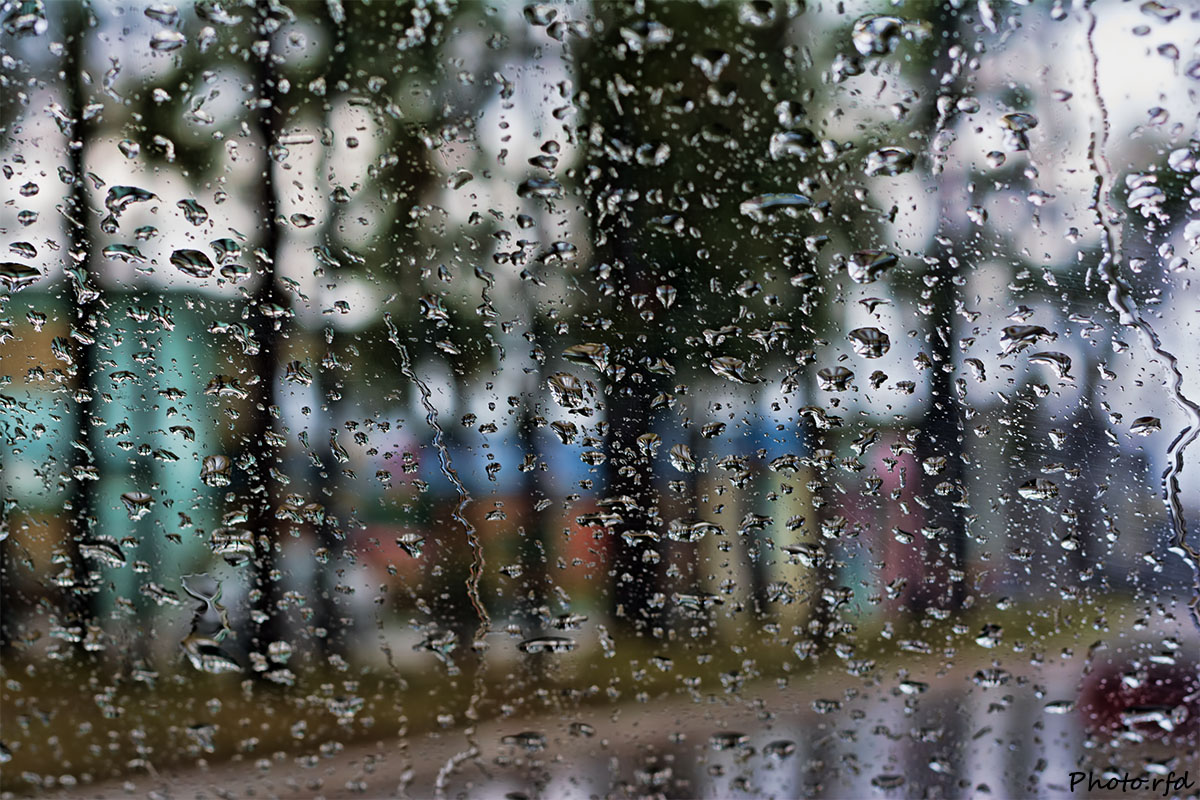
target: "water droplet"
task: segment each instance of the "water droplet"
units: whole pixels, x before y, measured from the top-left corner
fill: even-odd
[[[231,482],[232,462],[228,457],[223,455],[211,455],[205,457],[202,462],[200,477],[203,483],[209,486],[218,487],[227,485]]]
[[[1023,498],[1033,500],[1047,500],[1058,496],[1058,486],[1053,482],[1043,478],[1038,478],[1026,482],[1021,485],[1018,490],[1018,494]]]
[[[569,727],[569,731],[570,735],[583,738],[590,738],[596,735],[596,730],[592,725],[581,722],[572,722]]]
[[[608,370],[611,349],[607,344],[591,343],[581,343],[566,348],[563,352],[563,357],[569,361],[594,367],[602,373]]]
[[[736,383],[747,384],[759,383],[762,379],[747,374],[749,367],[743,360],[730,356],[721,356],[710,359],[709,366],[713,373]]]
[[[108,191],[105,201],[105,206],[114,216],[118,216],[130,205],[134,203],[146,202],[157,197],[153,193],[135,186],[111,186]]]
[[[519,733],[505,736],[501,739],[502,744],[518,747],[532,753],[541,751],[545,749],[547,744],[547,739],[545,735],[539,732],[531,731],[527,731]]]
[[[186,42],[186,38],[181,32],[170,30],[156,32],[151,38],[150,44],[151,48],[157,52],[169,52],[177,50],[184,46]]]
[[[702,520],[688,519],[675,519],[669,523],[667,531],[668,538],[682,542],[695,542],[709,535],[723,535],[724,531],[719,525]]]
[[[161,3],[154,3],[147,7],[144,12],[145,16],[149,18],[165,25],[172,26],[178,22],[179,16],[178,8],[174,5]]]
[[[135,491],[122,494],[121,499],[131,520],[137,520],[142,518],[149,513],[154,502],[153,498],[149,493]]]
[[[773,193],[753,197],[742,202],[739,208],[741,214],[749,217],[756,222],[765,222],[773,218],[774,212],[779,212],[790,218],[797,218],[800,212],[812,206],[811,200],[804,195],[792,193]]]
[[[741,24],[751,27],[758,28],[770,27],[776,20],[777,15],[775,5],[769,0],[743,0],[738,9],[738,19]]]
[[[850,370],[840,366],[824,368],[818,371],[817,375],[820,388],[825,391],[836,392],[847,391],[855,374]]]
[[[1001,118],[1001,123],[1003,127],[1012,132],[1023,133],[1033,129],[1040,123],[1035,115],[1024,112],[1011,112],[1004,114]]]
[[[177,202],[177,207],[182,210],[187,221],[196,226],[201,225],[208,220],[208,211],[194,199],[184,199]]]
[[[112,260],[117,260],[126,263],[134,263],[141,264],[147,262],[146,258],[137,247],[131,245],[117,244],[113,244],[105,247],[102,251],[102,255]]]
[[[897,17],[877,15],[868,15],[857,20],[852,27],[852,42],[859,54],[865,56],[880,56],[893,53],[905,29],[905,21]]]
[[[201,251],[192,249],[180,249],[174,251],[170,257],[170,263],[186,275],[196,278],[209,278],[216,268],[206,254]]]
[[[653,458],[661,444],[661,437],[655,433],[646,433],[637,437],[637,443],[640,451],[646,458]]]
[[[285,380],[290,383],[304,386],[308,386],[312,384],[314,379],[313,375],[301,361],[290,361],[285,368]]]
[[[993,648],[1000,642],[1002,634],[1002,627],[998,625],[989,623],[984,625],[980,633],[976,636],[975,641],[979,646],[987,648]]]
[[[527,6],[523,10],[523,14],[527,22],[531,25],[542,27],[548,26],[557,18],[558,12],[554,7],[544,4],[532,4]]]
[[[720,732],[710,736],[710,745],[713,750],[720,751],[745,748],[749,745],[749,738],[746,734],[738,732]]]
[[[779,124],[785,128],[791,129],[797,127],[806,116],[806,112],[803,106],[799,102],[787,100],[779,102],[774,109],[775,114]]]
[[[897,264],[899,259],[893,254],[885,251],[873,249],[868,249],[853,253],[847,261],[847,271],[849,276],[855,283],[868,284],[875,282],[879,277]]]
[[[777,160],[781,158],[792,156],[804,159],[809,157],[820,145],[813,133],[805,128],[800,130],[775,132],[769,141],[768,152],[771,158]]]
[[[1181,13],[1179,8],[1168,6],[1154,0],[1148,0],[1140,5],[1140,10],[1145,14],[1163,22],[1170,22],[1179,17]]]
[[[4,23],[4,30],[11,35],[24,37],[42,35],[48,27],[44,3],[40,0],[21,0],[21,2],[14,4],[11,11],[6,17]]]
[[[115,540],[110,537],[98,536],[80,544],[80,551],[82,555],[95,561],[104,566],[116,568],[124,566],[126,562],[126,557]]]
[[[588,619],[587,615],[577,614],[564,614],[556,617],[552,623],[552,627],[558,630],[580,630]]]
[[[692,56],[691,63],[700,68],[702,72],[709,81],[714,82],[718,80],[722,72],[729,64],[731,60],[730,54],[723,50],[714,48]]]
[[[202,636],[188,635],[181,644],[181,648],[190,663],[196,670],[213,674],[220,674],[241,671],[241,667],[229,654],[224,651],[216,640]]]
[[[1150,416],[1143,416],[1137,418],[1132,422],[1130,427],[1131,433],[1143,436],[1147,436],[1152,434],[1161,430],[1161,421],[1158,417]]]
[[[577,645],[575,641],[566,637],[554,636],[541,636],[524,640],[517,647],[522,652],[531,654],[554,653],[565,653],[575,650]]]
[[[775,761],[783,761],[793,756],[796,752],[797,748],[796,743],[790,740],[776,740],[766,744],[763,748],[763,755]]]
[[[210,244],[214,251],[218,264],[227,264],[237,259],[241,253],[242,248],[239,242],[229,238],[222,238],[212,241]]]
[[[1070,357],[1062,353],[1056,352],[1043,352],[1029,356],[1029,362],[1035,364],[1043,364],[1051,367],[1059,379],[1066,379],[1070,378],[1069,371],[1072,363]]]
[[[221,527],[213,530],[210,536],[210,547],[213,553],[220,556],[229,564],[235,567],[243,565],[254,556],[254,546],[250,532],[240,529]]]
[[[1006,355],[1020,351],[1044,339],[1054,339],[1058,337],[1042,326],[1034,325],[1016,325],[1002,328],[1001,342],[1004,346],[1003,354]]]
[[[548,384],[555,401],[564,408],[574,411],[582,411],[588,407],[584,398],[584,384],[575,376],[569,373],[560,372],[549,377]]]
[[[1067,714],[1073,711],[1075,707],[1074,701],[1070,700],[1059,700],[1047,703],[1044,707],[1045,713],[1060,715]]]
[[[865,327],[852,330],[848,335],[854,350],[857,354],[866,358],[880,358],[890,349],[890,337],[885,333],[874,327]]]
[[[10,251],[20,257],[31,259],[36,257],[37,253],[36,247],[32,243],[22,241],[10,243]]]
[[[1011,679],[1011,675],[1008,671],[998,668],[987,668],[976,671],[973,677],[973,681],[977,684],[986,688],[994,688],[1002,686],[1008,683]]]
[[[664,308],[669,308],[674,305],[678,294],[676,288],[668,284],[657,286],[656,293],[656,297]]]
[[[0,266],[0,282],[11,292],[17,292],[37,282],[43,276],[40,271],[27,265],[15,262],[2,262]]]
[[[696,463],[692,455],[691,448],[684,444],[676,444],[670,448],[668,452],[669,460],[672,466],[678,471],[688,473],[695,471],[696,467]]]
[[[518,186],[517,193],[519,197],[548,200],[561,198],[563,194],[563,188],[561,183],[551,178],[535,178],[527,179]]]
[[[864,173],[869,177],[880,176],[891,177],[903,174],[912,170],[915,164],[915,157],[913,153],[906,149],[898,147],[885,147],[868,154],[864,169]]]
[[[888,774],[881,774],[871,778],[871,785],[882,790],[887,791],[898,789],[906,784],[906,779],[904,775]]]

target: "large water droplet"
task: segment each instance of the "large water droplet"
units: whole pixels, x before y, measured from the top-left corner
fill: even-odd
[[[213,274],[215,267],[207,255],[201,251],[192,249],[180,249],[174,251],[170,257],[170,263],[187,276],[197,278],[208,278]]]

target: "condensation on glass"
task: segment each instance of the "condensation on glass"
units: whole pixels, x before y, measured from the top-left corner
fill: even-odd
[[[1200,243],[1200,12],[1186,3],[1088,1],[503,3],[206,0],[144,3],[5,0],[0,6],[0,544],[2,548],[0,788],[3,797],[986,797],[1065,797],[1106,791],[1194,797],[1200,717],[1200,361],[1195,264]]]

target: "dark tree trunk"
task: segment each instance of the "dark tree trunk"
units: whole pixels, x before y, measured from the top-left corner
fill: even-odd
[[[68,96],[68,112],[73,121],[68,149],[68,159],[72,180],[67,218],[68,236],[68,312],[74,356],[74,418],[76,446],[69,446],[69,497],[64,507],[68,533],[66,547],[74,584],[66,587],[65,608],[69,627],[79,630],[81,644],[86,642],[88,630],[96,621],[98,584],[90,565],[81,553],[81,545],[93,535],[96,520],[100,441],[94,432],[98,413],[94,378],[97,368],[97,339],[101,334],[102,301],[94,281],[90,213],[85,174],[85,152],[91,126],[83,116],[88,100],[83,74],[86,40],[90,26],[90,12],[82,6],[66,6],[67,43],[63,67]]]
[[[317,645],[324,656],[344,655],[348,645],[338,608],[336,587],[338,570],[344,555],[347,532],[342,528],[341,520],[345,507],[340,498],[341,469],[334,448],[335,436],[341,431],[345,387],[340,363],[334,343],[334,330],[331,325],[322,332],[323,338],[316,341],[316,350],[324,351],[316,373],[316,382],[324,397],[323,410],[329,429],[329,439],[315,443],[318,461],[316,486],[320,487],[319,500],[325,507],[325,516],[316,529],[317,545],[326,557],[315,572],[313,589],[314,627],[325,634],[317,637]],[[330,96],[326,101],[326,127],[331,129],[336,101],[340,94],[338,87],[345,77],[348,63],[346,48],[346,25],[326,13],[322,20],[335,35],[325,80]],[[337,258],[334,244],[337,215],[336,206],[328,203],[323,228],[322,243],[333,258]],[[334,275],[328,275],[325,282],[335,287]],[[327,159],[322,159],[322,173],[328,170]],[[324,265],[327,273],[338,268],[331,265]],[[326,153],[334,145],[330,142],[324,145]],[[326,175],[320,175],[315,180],[323,180]]]
[[[960,404],[952,386],[957,353],[954,321],[957,295],[956,283],[966,251],[957,241],[965,234],[949,220],[962,213],[958,207],[967,191],[965,180],[942,173],[943,159],[935,152],[935,173],[939,178],[939,227],[929,246],[930,265],[918,304],[927,308],[924,349],[931,363],[930,393],[915,451],[922,468],[919,503],[925,509],[925,530],[931,534],[924,538],[922,583],[911,592],[914,615],[936,606],[946,609],[960,609],[966,598],[966,567],[967,545],[966,518],[965,451]],[[924,124],[934,151],[938,134],[952,123],[953,111],[944,115],[938,107],[944,101],[951,106],[965,90],[964,64],[950,58],[953,45],[965,45],[960,30],[960,14],[947,4],[930,15],[934,38],[941,43],[931,70],[942,78],[939,93],[923,105]],[[944,467],[937,469],[937,460],[945,459]]]
[[[663,531],[658,509],[653,460],[640,452],[637,438],[653,429],[652,401],[661,390],[657,376],[647,370],[645,362],[663,353],[663,337],[653,330],[642,333],[649,324],[628,307],[632,294],[652,296],[657,283],[652,266],[642,255],[637,240],[638,223],[631,209],[605,215],[601,221],[597,246],[615,262],[613,272],[622,315],[634,315],[624,324],[621,336],[613,345],[612,364],[605,378],[606,432],[604,438],[605,466],[603,499],[613,504],[605,510],[619,515],[619,522],[609,530],[610,615],[618,627],[634,633],[660,626],[664,607],[654,599],[663,592],[666,567],[663,543],[654,538]],[[600,209],[619,188],[606,183],[590,187],[589,207]],[[633,140],[633,132],[619,129],[613,133],[622,139]],[[619,175],[623,165],[612,164],[611,173]]]
[[[522,521],[519,548],[519,560],[522,570],[522,581],[526,589],[520,601],[520,614],[528,630],[532,631],[542,624],[542,616],[549,610],[550,595],[549,560],[552,548],[546,511],[537,509],[539,501],[546,497],[542,476],[543,466],[546,462],[537,443],[535,406],[537,395],[536,389],[523,405],[521,416],[517,423],[518,442],[521,450],[523,477],[523,505],[520,515]]]
[[[1094,558],[1100,553],[1103,534],[1099,504],[1097,500],[1098,484],[1104,480],[1090,469],[1071,483],[1070,498],[1075,517],[1073,526],[1066,531],[1075,545],[1068,558],[1073,574],[1071,580],[1082,580],[1083,573],[1093,568]],[[1105,437],[1105,424],[1098,416],[1094,407],[1098,397],[1097,363],[1089,354],[1081,368],[1083,381],[1079,407],[1072,420],[1071,429],[1067,432],[1068,444],[1065,462],[1069,464],[1084,465],[1100,463],[1109,445]]]
[[[638,450],[637,437],[649,431],[652,423],[651,403],[657,391],[651,381],[631,379],[634,374],[622,381],[611,385],[607,405],[608,430],[604,449],[608,456],[604,499],[620,501],[608,509],[620,515],[620,522],[610,531],[610,614],[618,626],[640,632],[661,624],[662,607],[652,601],[662,590],[665,568],[661,544],[645,533],[662,531],[661,521],[658,517],[653,464]]]
[[[816,450],[829,446],[825,440],[826,434],[810,415],[803,415],[801,426],[801,433],[805,455],[811,463],[807,478],[810,482],[812,515],[806,521],[809,542],[817,547],[819,555],[813,566],[807,570],[810,580],[805,588],[808,596],[808,614],[805,624],[807,634],[805,638],[820,648],[828,642],[836,612],[835,606],[828,601],[826,595],[837,583],[839,574],[837,566],[838,549],[837,542],[824,538],[824,522],[829,516],[827,491],[825,485],[825,475],[813,458]],[[812,368],[803,370],[804,396],[808,402],[813,403],[818,395]]]
[[[282,607],[283,585],[276,569],[280,536],[275,511],[278,506],[278,483],[271,473],[281,461],[269,439],[278,410],[276,406],[276,370],[282,348],[281,323],[263,312],[273,305],[287,306],[277,284],[276,269],[280,252],[280,236],[276,221],[278,213],[278,195],[270,151],[277,141],[283,109],[273,64],[273,47],[268,52],[253,64],[256,94],[261,103],[254,121],[264,152],[263,172],[259,186],[257,213],[263,227],[260,243],[263,258],[257,288],[251,301],[250,318],[258,353],[248,359],[247,378],[251,424],[245,444],[250,469],[249,525],[255,541],[255,584],[251,597],[254,615],[252,640],[248,649],[266,658],[270,643],[282,640],[285,634],[285,621]],[[260,5],[259,15],[264,21],[269,14],[267,5]]]
[[[317,383],[323,390],[324,399],[323,410],[328,427],[327,435],[315,442],[313,472],[313,500],[323,506],[323,515],[315,525],[316,546],[321,556],[314,574],[312,590],[313,625],[317,647],[324,656],[345,655],[347,644],[344,627],[350,622],[339,615],[336,586],[344,552],[347,533],[342,522],[345,505],[341,500],[342,457],[334,450],[340,444],[343,382],[333,372],[341,367],[327,366],[320,371]],[[333,352],[331,343],[328,352]]]
[[[770,612],[768,593],[769,573],[768,562],[772,551],[768,547],[769,533],[762,528],[752,527],[746,534],[744,543],[748,566],[750,571],[750,592],[751,610],[757,616],[766,617]],[[748,495],[750,501],[747,505],[747,512],[758,513],[766,507],[765,495],[769,492],[770,474],[763,471],[750,479],[751,490]]]
[[[916,449],[922,467],[920,503],[925,509],[924,573],[922,583],[913,593],[914,612],[921,612],[929,608],[960,609],[965,599],[967,535],[965,513],[965,452],[959,400],[954,393],[953,378],[956,355],[954,321],[956,290],[954,279],[958,271],[958,261],[951,246],[943,244],[935,253],[936,264],[928,275],[936,281],[924,299],[930,309],[926,324],[926,351],[931,362],[930,393]]]

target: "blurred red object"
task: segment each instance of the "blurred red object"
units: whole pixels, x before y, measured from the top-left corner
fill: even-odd
[[[1183,656],[1179,653],[1173,664],[1157,659],[1132,659],[1097,667],[1085,681],[1078,710],[1085,716],[1085,725],[1090,732],[1110,735],[1126,732],[1144,739],[1172,739],[1180,736],[1193,738],[1200,729],[1200,679],[1194,670],[1179,663]]]

